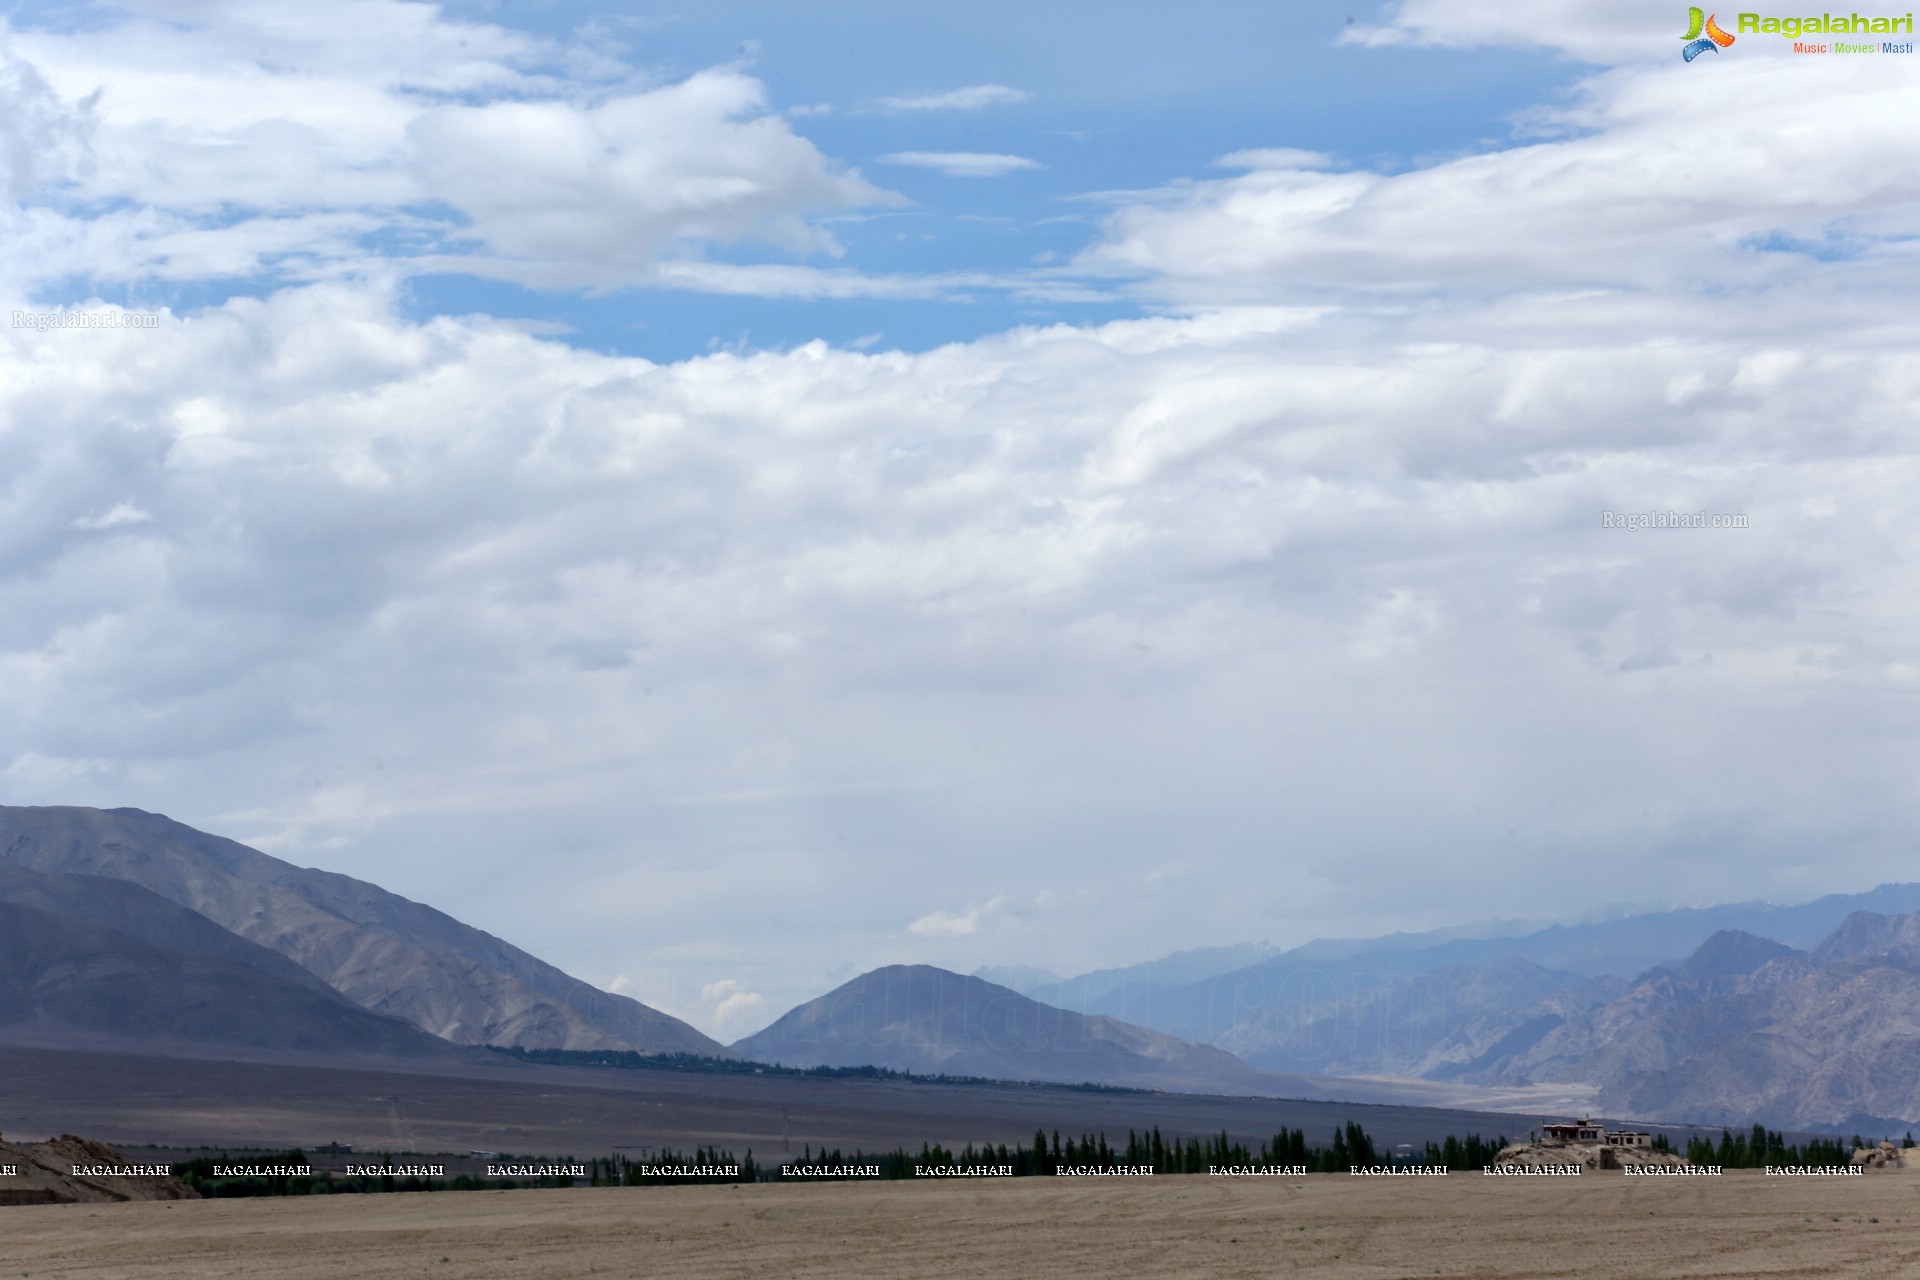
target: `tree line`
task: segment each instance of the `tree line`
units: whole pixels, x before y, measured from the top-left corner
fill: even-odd
[[[1011,1081],[994,1078],[958,1075],[919,1073],[872,1065],[793,1067],[734,1058],[720,1058],[682,1052],[651,1054],[630,1050],[587,1050],[531,1049],[518,1046],[487,1045],[486,1049],[524,1062],[558,1066],[709,1074],[769,1076],[791,1078],[878,1080],[938,1085],[993,1086],[1015,1089],[1026,1088],[1060,1089],[1105,1094],[1145,1094],[1151,1090],[1086,1082]]]
[[[1717,1165],[1728,1168],[1748,1168],[1798,1166],[1815,1167],[1840,1167],[1850,1164],[1853,1150],[1869,1145],[1857,1135],[1850,1140],[1814,1137],[1801,1144],[1788,1143],[1782,1134],[1756,1123],[1749,1132],[1736,1133],[1724,1128],[1718,1145],[1702,1135],[1688,1139],[1685,1155],[1692,1164]],[[1909,1133],[1905,1143],[1911,1147],[1914,1141]]]
[[[1111,1142],[1105,1133],[1070,1136],[1038,1129],[1028,1143],[968,1143],[959,1149],[924,1142],[917,1153],[903,1147],[877,1152],[805,1147],[800,1157],[765,1162],[707,1145],[683,1154],[667,1148],[638,1159],[620,1153],[586,1161],[586,1180],[592,1187],[779,1181],[786,1167],[818,1170],[829,1180],[842,1176],[904,1181],[931,1167],[986,1170],[1012,1177],[1053,1176],[1064,1168],[1129,1166],[1162,1175],[1201,1175],[1217,1169],[1302,1169],[1311,1173],[1340,1173],[1350,1168],[1408,1164],[1471,1172],[1494,1163],[1507,1138],[1451,1135],[1409,1154],[1384,1150],[1357,1121],[1334,1128],[1329,1142],[1310,1144],[1304,1130],[1284,1127],[1258,1143],[1231,1137],[1225,1130],[1207,1136],[1166,1137],[1159,1127],[1128,1131],[1124,1144]],[[384,1173],[348,1176],[321,1169],[308,1176],[274,1173],[275,1166],[307,1166],[306,1154],[298,1149],[271,1155],[201,1157],[171,1166],[173,1175],[204,1196],[213,1198],[558,1187],[576,1184],[566,1177],[488,1178],[465,1174],[440,1179]],[[1757,1123],[1749,1133],[1724,1129],[1718,1144],[1701,1135],[1688,1140],[1684,1155],[1693,1164],[1740,1168],[1772,1166],[1846,1166],[1865,1140],[1815,1137],[1797,1144]],[[245,1173],[216,1174],[216,1167],[245,1167]],[[1663,1134],[1653,1142],[1656,1149],[1671,1150]]]

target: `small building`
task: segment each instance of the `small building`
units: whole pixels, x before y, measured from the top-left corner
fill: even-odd
[[[1628,1148],[1647,1148],[1652,1146],[1653,1138],[1649,1131],[1609,1131],[1603,1124],[1588,1117],[1574,1123],[1546,1124],[1542,1126],[1543,1143],[1550,1145],[1597,1145]]]
[[[1605,1141],[1606,1131],[1604,1127],[1588,1118],[1574,1123],[1542,1125],[1543,1143],[1556,1145],[1599,1144]]]

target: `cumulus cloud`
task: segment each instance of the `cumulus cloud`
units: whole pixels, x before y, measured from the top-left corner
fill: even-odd
[[[762,994],[747,990],[741,982],[733,979],[726,979],[703,986],[700,997],[708,1005],[702,1022],[721,1038],[735,1038],[760,1025],[765,1018],[767,1001]]]
[[[1920,184],[1910,168],[1885,163],[1920,103],[1920,85],[1890,58],[1859,66],[1835,59],[1795,62],[1758,58],[1726,66],[1708,82],[1682,64],[1614,72],[1587,82],[1573,106],[1534,116],[1532,126],[1561,136],[1392,173],[1327,168],[1323,158],[1296,152],[1246,152],[1226,159],[1252,168],[1243,176],[1178,184],[1121,200],[1101,239],[1078,259],[1079,270],[1141,277],[1162,295],[1187,301],[1246,301],[1375,290],[1450,289],[1476,293],[1548,286],[1665,287],[1760,287],[1806,269],[1809,261],[1851,256],[1905,264]],[[1709,136],[1674,122],[1707,117],[1719,121]]]
[[[453,206],[471,218],[471,233],[502,259],[525,266],[541,283],[595,284],[625,273],[644,272],[675,241],[731,242],[754,237],[798,251],[837,250],[830,236],[804,219],[808,212],[878,203],[886,197],[854,175],[838,170],[777,116],[766,114],[763,86],[737,73],[708,71],[673,86],[584,110],[562,103],[498,103],[482,107],[442,107],[424,113],[408,126],[426,193]]]
[[[549,875],[597,886],[588,908],[519,889],[455,906],[537,948],[571,947],[584,909],[673,945],[723,939],[749,992],[788,992],[851,954],[884,964],[903,936],[954,947],[995,936],[983,879],[1016,901],[1046,885],[1097,895],[1055,915],[1034,961],[1062,967],[1209,940],[1165,932],[1174,916],[1246,937],[1513,910],[1590,883],[1593,861],[1703,894],[1735,863],[1755,893],[1819,892],[1836,875],[1888,878],[1911,821],[1912,731],[1888,718],[1914,687],[1910,499],[1920,375],[1904,293],[1835,288],[1852,264],[1826,263],[1801,288],[1731,309],[1648,296],[1496,298],[1434,312],[1265,307],[1018,331],[916,354],[806,346],[658,364],[593,354],[485,319],[405,323],[379,288],[316,285],[228,303],[161,330],[0,331],[13,376],[0,384],[0,576],[0,759],[16,799],[143,805],[299,853],[327,848],[328,864],[431,898],[456,874],[430,847],[505,866],[573,831]],[[1605,530],[1606,511],[1742,512],[1743,531]],[[1140,902],[1114,873],[1178,863],[1193,870]],[[753,934],[795,939],[744,969]],[[648,951],[588,970],[658,973]],[[151,518],[87,529],[124,503]],[[1829,821],[1850,833],[1845,851],[1816,838]]]
[[[957,913],[935,912],[919,917],[907,926],[907,933],[922,938],[956,938],[969,937],[978,933],[983,923],[999,914],[1006,907],[1007,899],[1002,894],[982,903],[974,904]]]
[[[93,111],[98,99],[91,96],[78,102],[63,100],[33,64],[19,54],[4,24],[0,22],[0,189],[9,201],[23,201],[39,185],[77,180],[92,162]]]
[[[886,163],[930,169],[955,177],[996,177],[1019,171],[1042,168],[1038,162],[1018,155],[990,153],[905,151],[880,157]]]
[[[558,82],[539,68],[561,51],[499,28],[444,19],[432,6],[361,0],[320,20],[278,20],[250,5],[205,9],[166,25],[134,14],[93,30],[20,34],[0,57],[7,186],[17,202],[0,262],[15,281],[265,278],[301,280],[426,270],[506,277],[546,288],[651,284],[660,261],[697,260],[716,248],[755,240],[797,255],[838,251],[816,216],[893,199],[827,158],[767,107],[763,85],[735,71],[715,70],[637,91]]]
[[[1062,969],[1246,937],[1375,932],[1664,886],[1675,898],[1804,897],[1906,875],[1920,745],[1913,728],[1920,349],[1912,316],[1914,187],[1894,122],[1915,117],[1912,90],[1881,65],[1622,66],[1530,121],[1524,143],[1392,171],[1275,145],[1223,158],[1243,170],[1126,195],[1058,287],[1124,280],[1166,313],[1014,330],[916,353],[811,344],[662,363],[600,355],[486,316],[404,320],[392,271],[346,278],[370,234],[529,279],[648,278],[716,291],[909,298],[966,286],[797,264],[675,258],[682,245],[755,237],[820,248],[808,211],[871,196],[777,120],[736,72],[584,97],[553,93],[509,40],[471,56],[457,100],[407,88],[398,58],[352,94],[330,81],[375,52],[320,49],[310,99],[249,101],[224,125],[212,96],[254,85],[261,54],[199,28],[152,30],[155,50],[204,60],[206,100],[123,79],[81,112],[134,37],[117,28],[20,42],[95,162],[36,169],[35,187],[102,193],[97,213],[37,193],[7,217],[10,288],[92,261],[153,280],[272,269],[315,282],[208,306],[158,330],[0,330],[0,769],[15,800],[143,805],[393,885],[558,956],[584,935],[644,939],[585,971],[676,975],[686,1008],[736,1011],[854,964],[984,946],[1045,881],[1062,896],[1029,960]],[[1741,513],[1740,530],[1607,529],[1604,513]],[[671,100],[713,154],[649,147],[645,113]],[[194,140],[184,184],[151,157]],[[316,175],[277,174],[278,149],[303,147]],[[460,147],[498,161],[495,185]]]
[[[973,111],[992,106],[1011,105],[1028,101],[1031,95],[1026,91],[998,84],[980,84],[942,92],[883,98],[880,106],[894,112]]]

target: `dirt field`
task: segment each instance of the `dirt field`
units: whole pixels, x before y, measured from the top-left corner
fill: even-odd
[[[1465,1176],[1389,1183],[1328,1176],[1246,1184],[1192,1177],[1103,1183],[1034,1179],[967,1185],[908,1183],[457,1193],[278,1200],[29,1207],[0,1210],[0,1275],[125,1280],[245,1277],[308,1280],[378,1277],[674,1276],[693,1277],[1315,1276],[1320,1277],[1920,1277],[1920,1176],[1892,1173],[1842,1180],[1784,1180],[1744,1173],[1677,1184],[1609,1176],[1539,1181]]]
[[[924,1143],[1025,1142],[1038,1128],[1124,1140],[1128,1129],[1157,1126],[1171,1137],[1227,1132],[1256,1146],[1281,1127],[1302,1128],[1319,1144],[1348,1119],[1360,1122],[1380,1144],[1421,1143],[1451,1134],[1522,1135],[1542,1117],[1336,1103],[1163,1094],[1090,1092],[1050,1086],[963,1085],[530,1067],[504,1062],[475,1067],[390,1062],[228,1061],[0,1047],[0,1133],[32,1140],[71,1131],[130,1148],[217,1145],[281,1148],[339,1141],[367,1150],[437,1153],[480,1149],[526,1155],[600,1157],[619,1147],[715,1145],[765,1160],[808,1145],[874,1151]]]

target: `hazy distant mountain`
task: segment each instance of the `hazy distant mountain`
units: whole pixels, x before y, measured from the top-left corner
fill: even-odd
[[[1103,1013],[1150,1025],[1146,1017],[1132,1016],[1138,1010],[1151,1016],[1157,994],[1178,990],[1254,964],[1278,953],[1272,944],[1262,942],[1189,949],[1135,965],[1097,970],[1045,985],[1019,988],[1029,995],[1052,1005],[1082,1013]]]
[[[1833,933],[1820,944],[1813,956],[1815,963],[1823,965],[1851,959],[1894,953],[1913,955],[1920,946],[1920,914],[1893,916],[1860,910],[1848,916]]]
[[[1303,1096],[1286,1091],[1301,1084],[1254,1069],[1220,1049],[1190,1044],[1106,1017],[1088,1017],[1042,1004],[1006,987],[929,966],[891,966],[867,973],[793,1010],[762,1031],[736,1043],[733,1050],[749,1059],[790,1065],[879,1066],[921,1073],[941,1073],[1002,1079],[1105,1084],[1193,1092]]]
[[[1422,1075],[1448,1060],[1449,1053],[1437,1053],[1473,1028],[1480,1035],[1506,1015],[1499,1037],[1552,998],[1580,1008],[1604,1003],[1626,984],[1617,978],[1587,978],[1510,957],[1488,967],[1458,966],[1362,990],[1349,997],[1315,1004],[1270,1005],[1258,1009],[1218,1037],[1216,1043],[1254,1065],[1276,1071],[1345,1075]]]
[[[688,1025],[626,997],[600,991],[500,940],[427,907],[350,877],[297,867],[242,845],[139,810],[0,807],[0,859],[36,870],[132,881],[246,939],[282,954],[355,1003],[459,1043],[726,1054],[726,1050]]]
[[[948,1074],[1007,1080],[1102,1084],[1159,1090],[1402,1106],[1532,1110],[1541,1100],[1538,1093],[1408,1080],[1365,1080],[1277,1073],[1256,1069],[1216,1048],[1191,1044],[1107,1017],[1088,1017],[1042,1004],[1005,987],[928,966],[894,966],[873,971],[791,1011],[769,1027],[733,1045],[742,1057],[791,1065],[879,1066],[925,1074]],[[1586,1098],[1587,1089],[1564,1095]]]
[[[1920,967],[1910,940],[1920,935],[1920,916],[1892,917],[1857,912],[1810,954],[1733,930],[1714,935],[1681,963],[1651,969],[1605,1005],[1557,1019],[1517,1051],[1468,1065],[1451,1078],[1487,1083],[1581,1080],[1600,1086],[1600,1105],[1614,1114],[1713,1124],[1740,1124],[1758,1120],[1781,1127],[1901,1128],[1920,1120]]]
[[[972,976],[1026,994],[1035,989],[1049,986],[1063,981],[1061,976],[1043,968],[1025,965],[1012,965],[1008,966],[988,965],[974,969]]]
[[[1257,1053],[1247,1024],[1267,1009],[1328,1011],[1338,1006],[1353,1008],[1360,994],[1442,970],[1492,967],[1509,958],[1587,978],[1610,976],[1625,979],[1687,956],[1717,931],[1739,930],[1803,949],[1813,947],[1854,911],[1901,913],[1920,911],[1920,884],[1885,885],[1864,894],[1835,895],[1792,907],[1752,903],[1641,914],[1596,923],[1556,926],[1488,937],[1460,937],[1457,930],[1365,940],[1318,941],[1200,976],[1174,976],[1181,954],[1127,969],[1103,971],[1029,993],[1083,1013],[1107,1014],[1195,1042],[1224,1044],[1230,1033],[1243,1053]],[[1509,922],[1482,927],[1499,932],[1520,927]]]
[[[253,1048],[429,1057],[456,1054],[456,1048],[401,1020],[371,1013],[301,973],[299,979],[277,972],[287,961],[259,947],[260,957],[238,954],[247,943],[229,934],[225,943],[194,936],[181,948],[158,946],[133,935],[9,901],[0,901],[0,1038],[58,1044],[77,1031],[99,1044],[105,1038],[147,1044],[157,1039]],[[155,935],[173,931],[183,909],[148,893]],[[122,896],[116,909],[140,908]],[[223,932],[202,920],[207,932]]]

